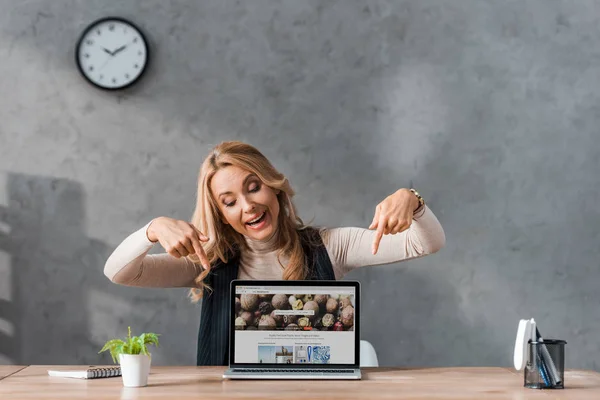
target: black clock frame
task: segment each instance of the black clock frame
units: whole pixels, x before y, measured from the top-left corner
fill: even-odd
[[[104,17],[94,21],[87,26],[81,34],[75,46],[75,59],[77,67],[80,73],[86,81],[97,88],[108,91],[116,91],[123,90],[130,87],[139,81],[145,74],[148,68],[150,61],[150,55],[149,43],[143,31],[135,24],[126,18],[120,17],[112,17]],[[115,21],[127,24],[133,27],[140,35],[145,45],[146,57],[146,62],[141,71],[135,79],[126,85],[117,87],[105,87],[97,84],[86,75],[79,59],[79,49],[81,48],[84,39],[87,34],[99,24],[108,21]]]

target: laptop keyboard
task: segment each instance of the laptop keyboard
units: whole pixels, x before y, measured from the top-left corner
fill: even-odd
[[[236,368],[231,370],[234,372],[253,373],[307,373],[312,374],[335,373],[335,374],[342,373],[354,373],[354,370],[342,369],[260,369]]]

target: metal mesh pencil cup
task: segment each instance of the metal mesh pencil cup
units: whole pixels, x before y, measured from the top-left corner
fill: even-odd
[[[566,341],[562,340],[553,340],[545,339],[542,341],[528,341],[528,361],[524,373],[524,386],[529,388],[542,389],[564,389],[564,354]]]

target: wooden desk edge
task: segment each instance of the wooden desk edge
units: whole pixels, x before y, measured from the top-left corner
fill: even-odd
[[[4,379],[13,375],[31,366],[29,365],[19,365],[9,366],[1,365],[0,367],[12,367],[15,369],[9,373],[5,375],[0,375],[0,380]]]

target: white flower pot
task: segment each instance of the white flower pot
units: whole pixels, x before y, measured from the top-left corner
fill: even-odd
[[[126,387],[139,387],[146,386],[150,371],[151,361],[151,357],[143,354],[137,355],[119,354],[119,360],[122,374],[123,384]]]

